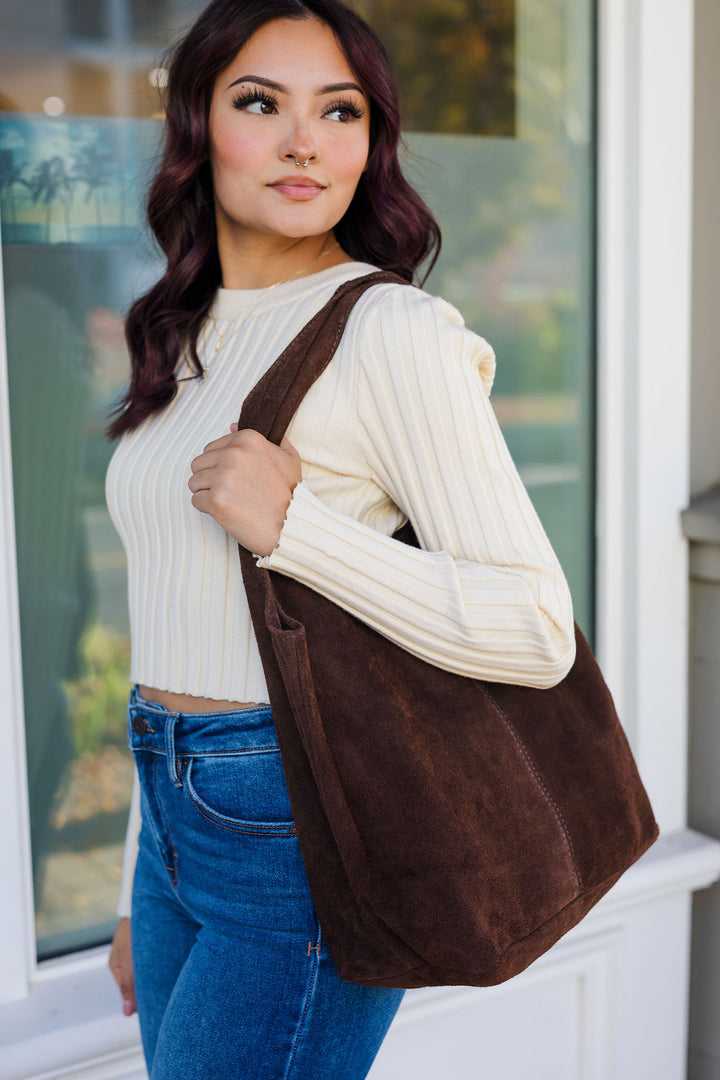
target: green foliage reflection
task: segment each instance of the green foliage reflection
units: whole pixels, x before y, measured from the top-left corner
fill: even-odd
[[[72,720],[76,757],[86,754],[96,754],[108,743],[126,746],[126,708],[129,684],[128,679],[130,649],[128,640],[106,626],[96,623],[85,630],[80,641],[80,673],[76,679],[63,682],[68,699],[70,716]]]
[[[401,87],[404,131],[413,131],[514,136],[516,127],[515,54],[516,0],[394,0],[390,5],[384,0],[357,0],[356,9],[376,30],[387,47]]]

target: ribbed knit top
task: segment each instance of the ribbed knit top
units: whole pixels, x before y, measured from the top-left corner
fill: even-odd
[[[465,327],[461,316],[449,303],[413,287],[385,284],[371,287],[355,305],[334,358],[305,397],[286,433],[302,458],[302,481],[295,488],[277,548],[259,563],[306,583],[418,656],[445,669],[478,678],[543,687],[558,683],[572,666],[575,650],[572,602],[566,579],[510,456],[489,401],[496,361],[489,343]],[[208,378],[181,382],[175,400],[120,441],[107,472],[108,507],[126,549],[132,650],[131,680],[151,687],[210,698],[264,703],[268,694],[243,587],[237,545],[213,519],[192,507],[188,485],[191,460],[238,419],[244,397],[306,322],[325,304],[340,283],[377,269],[364,263],[348,263],[286,283],[261,296],[263,290],[219,290],[213,308],[224,346],[214,355],[217,333],[210,319],[200,338],[200,353]],[[127,911],[138,817],[137,804],[129,831],[121,911]],[[423,549],[411,549],[390,537],[409,516]]]
[[[475,677],[544,687],[561,680],[574,659],[573,611],[566,579],[507,450],[489,402],[496,360],[489,344],[466,328],[454,307],[413,287],[388,284],[370,288],[355,306],[335,357],[304,399],[286,433],[301,455],[303,481],[296,487],[277,549],[260,564],[294,577],[327,596],[410,651],[444,668]],[[131,680],[160,689],[217,699],[268,702],[267,690],[243,589],[236,542],[211,518],[193,508],[187,483],[192,459],[236,422],[245,395],[300,329],[342,282],[376,269],[366,264],[348,263],[281,285],[262,298],[262,290],[219,290],[214,307],[217,325],[225,330],[223,349],[213,356],[216,334],[211,321],[201,339],[201,358],[209,370],[205,381],[182,381],[174,401],[120,441],[107,472],[108,507],[126,549],[132,650]],[[410,549],[389,537],[409,515],[424,550]]]

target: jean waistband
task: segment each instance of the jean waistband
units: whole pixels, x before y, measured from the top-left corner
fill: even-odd
[[[174,713],[157,703],[145,701],[135,686],[131,692],[128,707],[128,729],[129,745],[132,750],[144,750],[167,755],[171,773],[177,782],[176,761],[177,757],[228,754],[277,749],[277,739],[270,705],[261,705],[237,710],[212,713]]]

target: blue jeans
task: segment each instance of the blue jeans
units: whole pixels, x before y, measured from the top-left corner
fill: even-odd
[[[232,712],[177,714],[143,699],[134,687],[128,708],[129,736],[141,782],[142,828],[133,888],[131,930],[137,1001],[145,1056],[151,1080],[358,1080],[366,1076],[403,996],[403,990],[366,987],[341,981],[326,947],[311,898],[294,825],[270,708],[265,706]]]

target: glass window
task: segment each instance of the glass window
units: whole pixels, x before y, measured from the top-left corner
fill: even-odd
[[[3,180],[3,258],[25,708],[38,950],[41,957],[106,940],[113,922],[132,775],[124,715],[128,689],[129,651],[123,551],[104,504],[104,474],[112,449],[103,435],[106,411],[127,379],[128,365],[121,316],[137,288],[157,270],[152,253],[139,228],[139,169],[155,150],[156,122],[53,120],[4,115],[0,122],[0,167]]]
[[[41,958],[107,940],[113,927],[132,768],[125,742],[128,649],[123,552],[103,504],[104,473],[111,451],[102,434],[105,412],[128,376],[121,318],[129,303],[160,271],[157,255],[141,224],[141,196],[158,146],[162,50],[203,5],[196,0],[69,0],[31,4],[9,0],[0,11],[0,186],[21,622],[38,952]],[[443,254],[426,287],[457,305],[469,325],[491,341],[499,357],[493,405],[521,473],[571,582],[578,622],[592,635],[593,499],[593,1],[582,0],[358,0],[357,7],[380,31],[396,64],[404,96],[405,166],[441,221],[444,237]]]

